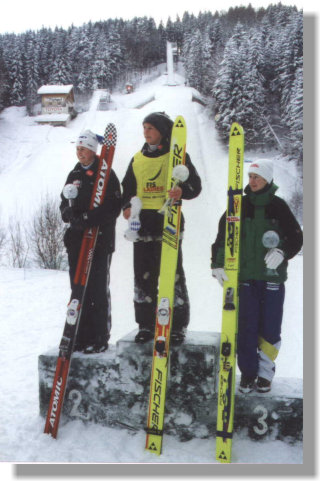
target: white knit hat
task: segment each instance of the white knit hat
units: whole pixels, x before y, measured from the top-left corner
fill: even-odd
[[[248,174],[253,173],[254,173],[262,177],[270,184],[273,179],[273,164],[271,160],[267,159],[260,159],[258,160],[253,162],[250,166],[248,170]]]
[[[96,134],[89,130],[84,130],[86,131],[81,132],[76,142],[76,146],[83,146],[96,153],[98,145],[98,140]]]

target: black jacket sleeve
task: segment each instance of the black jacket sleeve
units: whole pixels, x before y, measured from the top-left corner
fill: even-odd
[[[189,177],[185,182],[181,184],[182,192],[182,199],[192,199],[198,196],[202,189],[201,180],[196,169],[192,163],[189,155],[187,152],[186,157],[186,162],[185,164],[189,171]]]
[[[70,219],[69,216],[66,216],[66,213],[69,206],[69,201],[64,196],[62,192],[61,195],[61,200],[60,207],[59,205],[61,215],[63,222],[68,223]],[[65,185],[71,183],[71,173],[70,173],[67,178]]]
[[[279,222],[283,231],[283,236],[282,249],[285,255],[285,259],[291,259],[300,251],[303,244],[303,234],[300,226],[292,212],[289,207],[284,200],[278,197],[275,197],[274,207],[276,211]]]
[[[130,201],[132,197],[136,196],[137,190],[137,185],[135,176],[133,170],[133,159],[131,159],[131,161],[129,165],[125,175],[122,181],[123,194],[122,195],[122,208],[125,209],[130,206]]]
[[[218,231],[216,239],[211,248],[211,268],[224,267],[224,250],[225,242],[226,220],[226,212],[221,217],[219,221]]]

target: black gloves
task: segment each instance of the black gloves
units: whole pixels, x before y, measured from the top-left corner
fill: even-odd
[[[69,206],[66,206],[62,211],[61,213],[63,221],[67,223],[70,223],[70,228],[74,230],[80,231],[85,230],[86,226],[85,218],[87,217],[86,213],[82,214],[75,214],[73,207]]]
[[[86,227],[86,223],[83,217],[83,214],[79,215],[81,216],[73,217],[70,221],[70,225],[71,229],[79,231],[81,231],[85,230]]]
[[[70,206],[66,206],[62,211],[61,213],[63,221],[66,222],[70,222],[71,220],[74,216],[73,208]]]

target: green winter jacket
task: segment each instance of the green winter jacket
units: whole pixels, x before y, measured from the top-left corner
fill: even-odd
[[[287,278],[287,272],[288,260],[298,253],[302,246],[302,232],[299,225],[285,201],[274,194],[278,188],[273,182],[260,191],[253,193],[248,185],[245,190],[245,195],[242,200],[241,238],[240,243],[240,268],[239,281],[252,280],[263,280],[278,283],[283,283]],[[264,233],[270,230],[276,231],[280,238],[278,248],[284,252],[285,259],[276,270],[278,275],[271,275],[267,270],[265,263],[264,258],[269,249],[263,246],[262,239]],[[224,266],[224,252],[225,236],[226,214],[221,217],[219,224],[219,231],[215,242],[212,246],[212,268]]]

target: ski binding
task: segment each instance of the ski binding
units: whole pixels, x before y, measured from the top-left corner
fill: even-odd
[[[70,325],[75,325],[77,320],[79,309],[79,301],[78,299],[74,299],[70,301],[69,306],[67,311],[67,315],[66,322]]]
[[[161,298],[160,303],[158,307],[158,323],[161,325],[166,325],[169,323],[170,315],[169,299],[167,298]]]

